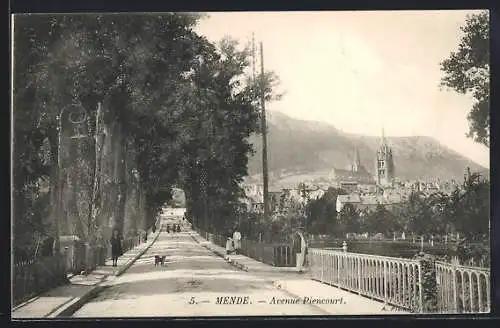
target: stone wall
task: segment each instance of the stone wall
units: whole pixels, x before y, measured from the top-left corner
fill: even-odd
[[[89,230],[91,236],[98,235],[98,240],[109,239],[113,228],[119,229],[123,236],[134,235],[138,228],[144,229],[145,223],[145,216],[144,195],[140,185],[136,164],[136,159],[131,145],[124,136],[122,125],[117,119],[105,121],[101,117],[96,129],[95,118],[88,122],[87,138],[72,139],[73,129],[71,124],[67,124],[61,137],[61,176],[62,190],[61,209],[56,213],[64,218],[60,228],[61,235],[76,235],[85,240],[89,240]],[[94,180],[94,166],[97,176]],[[94,140],[98,140],[96,149]]]

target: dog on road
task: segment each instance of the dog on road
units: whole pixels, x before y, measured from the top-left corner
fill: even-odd
[[[163,266],[165,261],[166,256],[163,256],[155,255],[155,260],[154,265],[156,266],[160,265]]]

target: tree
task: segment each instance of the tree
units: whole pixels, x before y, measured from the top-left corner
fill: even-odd
[[[288,189],[284,189],[280,194],[277,211],[278,211],[278,215],[283,216],[288,209],[289,202],[290,198],[290,190]]]
[[[446,215],[446,207],[449,201],[449,196],[441,192],[437,192],[432,194],[428,197],[426,201],[430,209],[432,216],[432,222],[430,231],[433,235],[436,234],[441,236],[445,234],[449,231],[450,227],[448,224],[448,219]]]
[[[250,53],[248,48],[239,49],[237,41],[225,37],[216,47],[205,40],[201,40],[200,45],[201,52],[190,76],[192,97],[186,97],[189,114],[186,123],[180,123],[185,127],[188,139],[183,148],[183,175],[181,179],[183,187],[191,190],[190,195],[199,199],[198,173],[195,163],[200,163],[200,169],[207,171],[208,191],[207,207],[209,207],[210,223],[215,229],[220,229],[230,220],[236,220],[236,215],[228,204],[236,204],[243,194],[240,184],[247,173],[248,154],[254,150],[247,137],[258,130],[258,109],[256,100],[259,81],[245,80],[245,70],[250,64]],[[198,216],[203,217],[202,212],[205,205],[198,203]],[[193,104],[192,98],[200,100]]]
[[[433,222],[432,221],[432,211],[426,198],[424,194],[420,192],[412,192],[409,197],[405,207],[402,212],[405,219],[401,223],[405,230],[407,229],[412,232],[418,235],[423,235],[429,233],[432,229]]]
[[[408,217],[407,217],[405,212],[406,208],[406,204],[403,202],[404,203],[397,204],[393,204],[391,211],[394,220],[393,224],[395,232],[408,232],[409,222]]]
[[[31,199],[39,199],[40,180],[46,178],[54,184],[54,170],[57,157],[57,116],[61,108],[68,103],[78,102],[88,109],[91,119],[95,121],[97,102],[103,103],[105,121],[118,124],[123,138],[120,149],[112,149],[119,167],[118,178],[127,175],[126,170],[137,169],[141,193],[144,194],[149,228],[163,204],[171,198],[171,186],[180,185],[185,191],[188,210],[195,223],[201,215],[197,206],[201,197],[199,187],[200,167],[195,164],[201,160],[210,174],[208,178],[209,209],[215,226],[221,226],[229,220],[234,220],[234,204],[242,194],[239,184],[247,172],[247,154],[253,151],[247,137],[258,130],[258,110],[256,98],[261,86],[259,80],[244,84],[245,70],[249,64],[249,53],[247,49],[237,50],[237,43],[226,38],[217,46],[192,31],[200,14],[169,13],[160,15],[73,15],[29,16],[14,29],[16,34],[14,91],[15,113],[15,178],[16,242],[24,231],[30,231],[24,239],[29,240],[33,229],[44,229],[32,215],[35,205]],[[264,87],[266,98],[273,99],[273,75],[267,72]],[[46,139],[49,139],[51,161],[42,161],[38,154]],[[129,187],[122,178],[112,192],[125,196]],[[118,208],[123,211],[125,198],[121,197]]]
[[[20,252],[24,253],[34,246],[35,234],[45,236],[51,233],[51,226],[44,224],[50,205],[49,195],[53,190],[53,181],[50,177],[53,175],[57,157],[57,134],[55,120],[48,120],[46,101],[36,101],[37,93],[40,86],[32,80],[36,66],[46,57],[51,47],[58,41],[62,30],[54,15],[17,15],[14,19],[15,24],[14,35],[15,44],[13,51],[14,62],[13,83],[14,126],[13,137],[13,178],[14,206],[13,211],[14,225],[14,249],[16,257]],[[43,190],[42,186],[49,185],[48,192]],[[41,152],[45,156],[38,156]]]
[[[447,220],[452,223],[455,229],[470,242],[473,241],[484,241],[489,236],[490,220],[490,194],[489,183],[478,173],[471,173],[468,169],[461,187],[456,189],[452,194],[448,203],[445,209]]]
[[[360,214],[358,210],[351,204],[346,204],[342,209],[338,215],[338,222],[339,232],[341,231],[343,232],[358,233],[360,229]]]
[[[193,58],[193,39],[195,35],[190,29],[197,20],[197,16],[189,14],[166,14],[161,16],[141,15],[77,15],[23,16],[16,20],[16,50],[24,55],[16,56],[15,73],[16,133],[23,133],[22,126],[31,127],[36,125],[35,133],[46,133],[51,139],[52,153],[57,157],[57,145],[56,116],[61,108],[69,102],[78,101],[92,113],[98,101],[103,101],[107,119],[120,119],[132,140],[139,132],[148,131],[156,118],[146,120],[158,107],[152,105],[152,100],[158,104],[160,94],[166,98],[171,97],[173,89],[165,87],[181,84],[180,74],[189,69]],[[16,142],[16,153],[24,154],[18,151],[26,143]],[[25,113],[29,113],[31,123],[22,121]],[[170,65],[164,64],[168,56]],[[28,177],[33,175],[23,174]]]
[[[336,188],[330,188],[318,199],[314,199],[309,202],[306,207],[307,224],[311,233],[324,233],[337,231],[337,221],[336,202],[338,195],[342,195],[347,194],[344,190]]]
[[[489,84],[490,58],[490,53],[489,16],[487,11],[472,15],[467,17],[465,25],[460,28],[464,34],[456,52],[452,52],[449,57],[441,63],[441,69],[444,74],[441,85],[452,89],[459,93],[472,95],[475,101],[468,115],[469,127],[468,137],[479,143],[489,147],[490,109],[489,96],[490,88]]]
[[[370,233],[381,233],[386,236],[390,235],[397,230],[395,223],[395,218],[393,214],[382,204],[377,204],[377,205],[374,211],[368,214],[368,217],[365,218],[364,223],[365,229]]]

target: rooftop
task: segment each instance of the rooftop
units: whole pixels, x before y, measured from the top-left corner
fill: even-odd
[[[344,203],[360,203],[361,201],[361,199],[359,195],[355,194],[352,194],[348,195],[340,195],[338,196],[337,201]]]

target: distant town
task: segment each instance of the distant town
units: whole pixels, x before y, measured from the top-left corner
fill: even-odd
[[[295,187],[281,188],[271,185],[269,189],[271,212],[277,212],[277,202],[282,196],[302,204],[308,201],[321,198],[329,188],[337,188],[345,191],[347,195],[338,195],[336,202],[336,209],[339,214],[346,204],[350,204],[359,211],[364,212],[374,211],[379,204],[391,210],[391,207],[406,202],[412,193],[419,192],[425,196],[429,196],[438,192],[448,195],[461,186],[462,181],[453,180],[443,180],[438,177],[434,179],[416,180],[402,180],[397,178],[397,169],[395,165],[392,150],[382,132],[381,143],[374,161],[374,174],[370,173],[361,163],[358,148],[353,149],[354,159],[353,163],[347,168],[332,168],[327,178],[318,178],[300,182]],[[245,191],[246,198],[240,200],[247,205],[247,210],[257,212],[263,212],[264,206],[264,192],[262,183],[245,182],[242,186]]]

